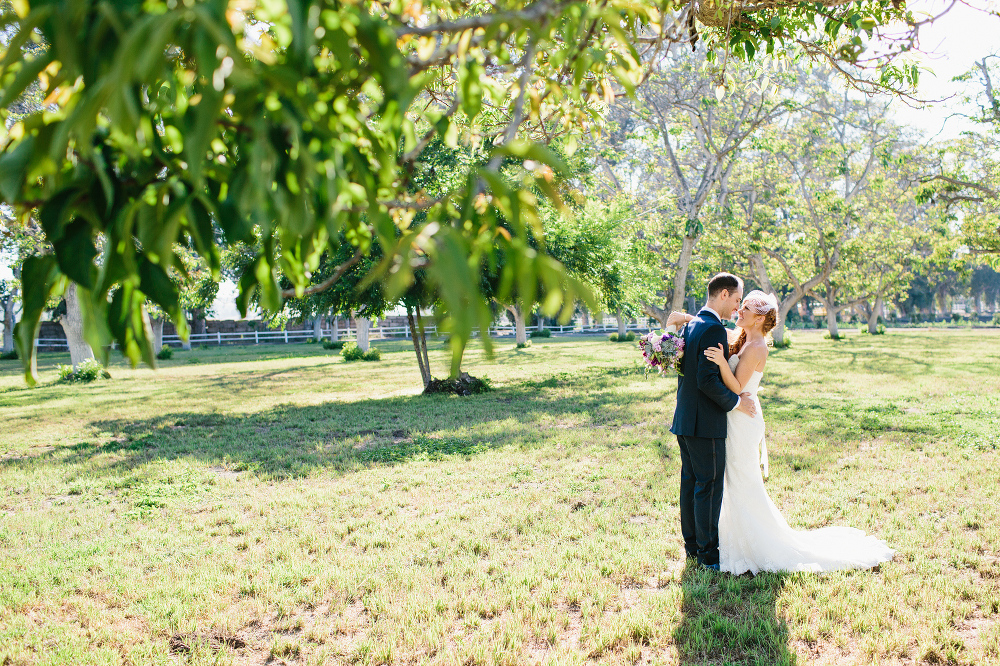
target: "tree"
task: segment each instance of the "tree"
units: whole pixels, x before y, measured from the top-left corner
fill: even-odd
[[[979,88],[965,99],[966,107],[972,109],[970,115],[980,128],[979,132],[967,132],[959,139],[938,144],[935,157],[920,180],[925,186],[920,193],[923,199],[941,204],[945,210],[956,215],[960,220],[966,246],[975,254],[981,256],[996,267],[1000,265],[1000,148],[1000,93],[997,89],[997,81],[999,56],[994,54],[977,61],[973,70],[958,78],[967,81],[978,79]]]
[[[662,62],[646,84],[638,91],[635,101],[623,100],[613,112],[619,123],[631,126],[633,130],[620,137],[611,157],[618,169],[625,165],[641,173],[641,191],[646,201],[655,206],[666,228],[676,230],[680,238],[679,250],[672,244],[660,244],[664,266],[672,270],[672,292],[664,309],[647,302],[644,310],[664,322],[669,310],[683,310],[691,260],[704,229],[703,209],[712,197],[724,207],[730,188],[730,177],[739,159],[741,146],[758,128],[785,113],[790,105],[785,98],[768,95],[773,75],[763,68],[750,65],[730,67],[728,85],[721,84],[719,70],[705,63],[702,54],[674,53]],[[671,196],[664,201],[662,189],[669,189]],[[671,261],[665,254],[672,250],[677,258]],[[668,202],[673,203],[676,209],[669,211]]]
[[[834,334],[836,312],[842,309],[847,286],[836,273],[846,244],[859,236],[871,175],[896,139],[898,130],[884,115],[884,100],[870,98],[857,100],[828,76],[812,78],[812,102],[795,113],[758,145],[758,158],[763,160],[761,189],[769,191],[767,211],[747,217],[746,234],[750,268],[759,285],[779,298],[778,323],[773,332],[776,344],[784,344],[784,323],[790,310],[810,293],[827,307],[830,330]],[[772,151],[778,159],[760,158],[760,152]]]
[[[683,226],[681,250],[676,260],[670,309],[683,310],[690,263],[697,243],[703,231],[702,208],[713,193],[721,206],[725,206],[730,187],[729,180],[744,141],[760,126],[774,120],[788,109],[787,101],[769,99],[765,92],[770,83],[766,74],[749,68],[734,74],[740,79],[732,91],[721,91],[706,71],[689,72],[678,80],[679,67],[672,69],[668,77],[646,86],[640,96],[653,112],[659,137],[668,160],[667,169],[677,203],[675,224]],[[650,306],[651,313],[663,315]],[[667,116],[672,116],[675,121],[668,123]]]
[[[378,247],[372,249],[372,253],[353,262],[356,251],[343,236],[335,246],[324,253],[315,270],[310,273],[310,286],[303,291],[301,297],[290,297],[283,302],[281,311],[268,310],[263,302],[262,291],[259,287],[250,292],[249,303],[260,308],[265,319],[283,320],[289,318],[305,320],[311,318],[319,319],[330,314],[350,316],[356,312],[359,321],[381,316],[387,310],[392,307],[392,302],[387,300],[381,283],[369,279],[374,267],[382,259]],[[247,263],[253,262],[256,254],[253,248],[241,246],[226,255],[225,268],[227,275],[238,275],[245,274]],[[282,274],[278,278],[279,288],[293,290],[291,279]],[[367,350],[367,341],[359,340],[358,345]]]
[[[643,243],[637,234],[637,227],[632,206],[629,201],[614,201],[607,203],[586,199],[576,215],[557,217],[546,224],[546,250],[563,265],[569,273],[594,290],[596,300],[601,310],[616,314],[620,335],[625,333],[625,317],[633,317],[641,313],[641,303],[653,296],[656,283],[656,272]]]
[[[326,0],[249,3],[250,13],[231,11],[229,0],[207,0],[191,5],[165,0],[81,3],[77,0],[15,2],[17,28],[0,59],[0,108],[8,114],[25,89],[38,79],[47,110],[30,114],[6,132],[0,157],[0,197],[22,216],[36,211],[54,254],[30,258],[22,270],[25,310],[16,339],[32,382],[33,341],[44,301],[75,283],[85,312],[85,334],[97,350],[116,339],[131,362],[154,363],[145,303],[152,299],[183,329],[185,314],[169,271],[181,267],[173,245],[192,245],[217,277],[221,253],[211,223],[222,226],[225,244],[244,242],[259,250],[240,281],[243,312],[257,286],[266,309],[279,311],[283,297],[301,297],[331,240],[344,232],[359,258],[381,244],[385,259],[375,270],[391,284],[390,297],[403,293],[419,266],[440,290],[456,357],[477,326],[485,332],[491,315],[479,288],[479,274],[498,244],[511,252],[510,277],[529,282],[551,266],[529,250],[526,232],[537,223],[537,202],[530,189],[552,190],[526,170],[511,181],[496,170],[503,157],[547,163],[559,175],[564,169],[543,141],[564,127],[583,131],[601,115],[594,103],[632,89],[645,75],[640,50],[698,38],[695,22],[709,20],[703,5],[641,2],[628,6],[546,0],[489,7],[451,2],[343,3]],[[762,46],[807,39],[812,48],[833,53],[841,29],[860,38],[908,13],[875,0],[858,4],[804,5],[780,2],[732,15],[726,25],[703,32],[749,58]],[[490,162],[469,171],[461,186],[437,200],[408,193],[406,171],[435,136],[454,146],[460,140],[489,146]],[[23,46],[36,40],[49,46],[26,58]],[[107,241],[100,266],[95,263],[97,238]],[[581,294],[569,279],[565,299],[575,301]],[[514,229],[509,239],[497,230],[501,218]],[[416,210],[426,213],[422,225],[407,226]],[[543,304],[551,314],[560,309],[561,298]],[[286,290],[277,285],[279,271],[293,284]],[[484,210],[473,206],[480,193],[488,196]],[[815,30],[819,17],[827,22],[825,34]],[[860,46],[842,53],[856,60]]]
[[[980,315],[984,314],[987,306],[994,312],[1000,304],[1000,273],[988,266],[977,266],[973,270],[970,282],[970,294],[973,299],[976,313]]]

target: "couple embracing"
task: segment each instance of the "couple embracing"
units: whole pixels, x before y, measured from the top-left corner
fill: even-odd
[[[776,323],[778,305],[773,295],[753,290],[744,300],[742,279],[723,272],[709,281],[707,305],[695,316],[673,312],[666,323],[683,328],[684,353],[671,432],[677,436],[681,460],[680,503],[681,528],[687,556],[707,568],[738,574],[763,571],[827,571],[851,568],[870,568],[893,557],[894,551],[882,541],[851,527],[826,527],[810,531],[792,530],[767,494],[761,472],[762,460],[766,470],[765,427],[757,392],[769,353],[766,336]],[[735,335],[731,337],[722,322],[731,318],[734,311],[738,313]]]

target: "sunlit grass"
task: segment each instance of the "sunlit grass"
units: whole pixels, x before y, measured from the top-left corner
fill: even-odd
[[[684,568],[677,514],[678,458],[669,428],[675,383],[637,373],[635,349],[599,339],[555,338],[520,351],[503,342],[492,360],[472,350],[465,369],[493,380],[496,392],[467,398],[419,395],[420,376],[408,341],[381,342],[383,361],[348,363],[315,344],[180,351],[158,371],[112,366],[113,379],[83,386],[55,384],[58,355],[42,355],[42,387],[26,389],[14,361],[0,364],[0,664],[430,663],[469,664],[566,663],[802,664],[809,663],[1000,663],[1000,482],[1000,334],[978,331],[893,332],[833,342],[798,333],[795,346],[772,354],[762,392],[772,462],[768,490],[794,527],[849,524],[879,534],[900,552],[878,571],[731,578]],[[430,359],[438,374],[446,372],[446,351],[435,342]]]

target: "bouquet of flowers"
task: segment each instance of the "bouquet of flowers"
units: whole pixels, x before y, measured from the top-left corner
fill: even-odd
[[[638,343],[648,370],[653,370],[662,375],[666,374],[668,369],[672,369],[682,376],[681,364],[684,348],[684,338],[670,330],[666,332],[651,332],[640,338]]]

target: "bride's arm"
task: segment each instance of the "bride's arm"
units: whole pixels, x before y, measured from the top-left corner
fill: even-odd
[[[706,349],[704,353],[708,358],[719,366],[723,381],[728,388],[738,394],[743,392],[743,388],[749,381],[754,371],[766,357],[767,352],[766,348],[750,347],[744,351],[738,362],[735,375],[731,370],[721,345],[716,348]]]
[[[669,316],[665,326],[674,326],[678,329],[695,317],[689,314],[673,311]]]

